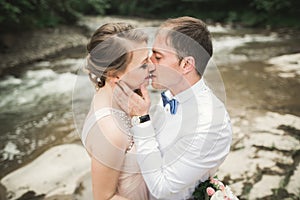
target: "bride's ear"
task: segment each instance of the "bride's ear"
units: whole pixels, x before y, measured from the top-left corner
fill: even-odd
[[[184,57],[181,62],[180,65],[180,66],[182,70],[183,74],[186,74],[193,70],[195,67],[195,61],[194,57],[190,56],[186,56],[188,57]]]
[[[107,74],[109,78],[110,83],[114,85],[114,84],[120,80],[120,79],[119,75],[115,72],[111,72],[113,71],[107,73]]]
[[[115,75],[111,77],[111,81],[114,85],[115,84],[120,81],[120,80],[119,76]]]

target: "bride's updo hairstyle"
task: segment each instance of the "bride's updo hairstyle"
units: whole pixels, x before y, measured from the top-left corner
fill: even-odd
[[[95,84],[96,90],[104,86],[107,77],[111,77],[116,76],[116,72],[123,72],[126,70],[126,66],[131,62],[132,56],[132,52],[134,49],[134,44],[138,44],[140,43],[147,42],[147,35],[143,32],[139,30],[134,29],[132,25],[124,23],[109,23],[103,25],[95,31],[87,45],[88,54],[87,61],[86,69],[92,82]]]

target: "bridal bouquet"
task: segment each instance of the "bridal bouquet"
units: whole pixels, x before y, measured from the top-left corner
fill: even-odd
[[[238,199],[232,192],[229,186],[225,186],[222,182],[217,179],[217,177],[213,177],[215,178],[210,178],[210,179],[204,182],[202,182],[198,185],[193,194],[193,200],[238,200]]]

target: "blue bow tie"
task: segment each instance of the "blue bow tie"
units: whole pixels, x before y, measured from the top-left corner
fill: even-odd
[[[163,103],[164,108],[168,103],[170,106],[170,112],[172,115],[176,114],[178,105],[178,101],[176,99],[172,99],[170,100],[165,94],[165,92],[162,92],[161,95]]]

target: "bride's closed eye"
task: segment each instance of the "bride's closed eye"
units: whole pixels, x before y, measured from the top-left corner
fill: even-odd
[[[147,63],[145,63],[141,65],[140,68],[145,69],[148,67]]]

